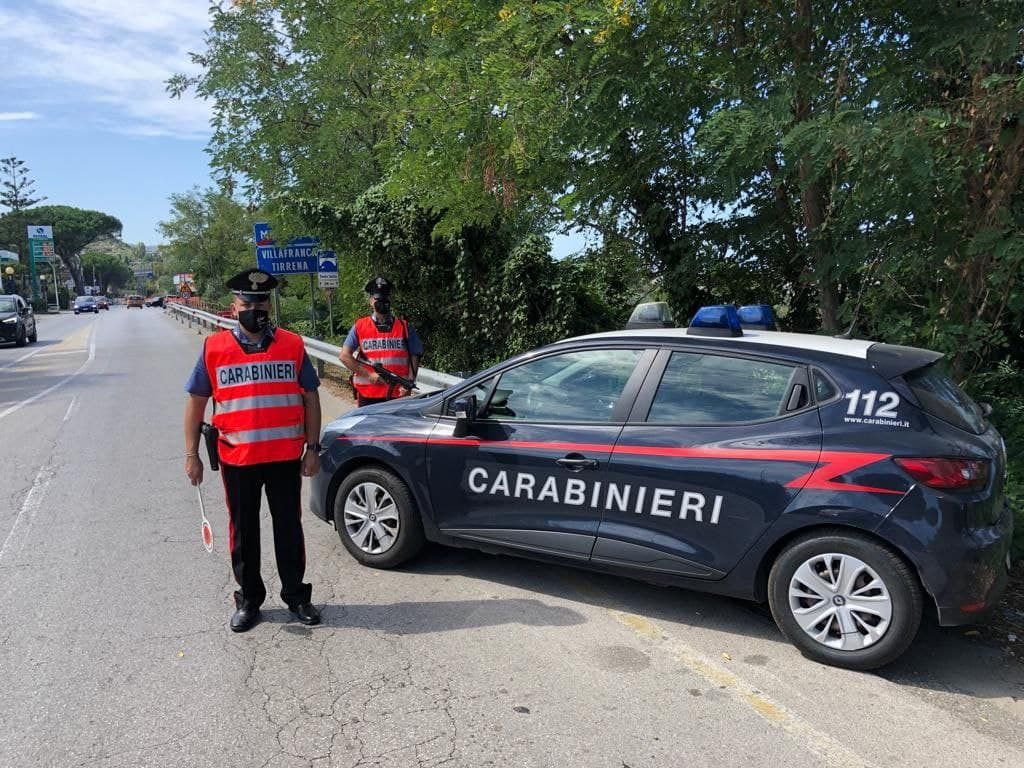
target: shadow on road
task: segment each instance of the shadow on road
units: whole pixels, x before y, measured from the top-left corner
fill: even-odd
[[[493,599],[489,600],[469,600],[327,605],[322,606],[322,625],[335,628],[363,628],[401,635],[423,634],[453,630],[516,624],[532,626],[569,626],[583,624],[586,618],[572,609],[548,605],[536,599]],[[295,623],[295,617],[286,609],[271,609],[262,611],[263,621],[271,623]]]
[[[666,622],[739,636],[731,647],[742,655],[742,637],[789,645],[776,626],[766,606],[672,587],[663,587],[621,577],[510,557],[431,545],[420,557],[403,568],[404,572],[421,574],[426,577],[452,574],[494,582],[550,596],[644,616],[655,623]],[[978,644],[965,634],[971,627],[939,628],[927,613],[915,642],[897,662],[874,673],[890,682],[928,690],[963,694],[988,699],[1024,700],[1024,665],[1006,652]]]

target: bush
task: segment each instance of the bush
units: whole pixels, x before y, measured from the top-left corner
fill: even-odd
[[[1008,456],[1006,499],[1014,513],[1015,521],[1013,552],[1014,559],[1024,558],[1024,373],[1009,361],[1003,361],[991,372],[977,375],[967,383],[967,389],[977,401],[990,403],[993,409],[990,419],[1005,441]]]

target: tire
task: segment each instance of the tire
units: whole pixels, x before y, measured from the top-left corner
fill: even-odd
[[[28,343],[24,327],[22,327],[18,330],[20,331],[16,338],[15,343],[17,347],[24,347]]]
[[[36,327],[28,337],[28,341],[31,343],[36,343],[38,339],[38,330]]]
[[[889,664],[905,652],[916,636],[922,616],[922,593],[916,574],[890,549],[870,538],[856,533],[830,531],[808,535],[792,542],[778,555],[769,573],[768,594],[771,612],[782,633],[807,657],[825,664],[855,670],[869,670]]]
[[[396,567],[414,557],[423,547],[425,540],[421,519],[406,484],[390,471],[377,467],[364,467],[349,474],[341,484],[334,500],[334,520],[341,542],[357,562],[367,566],[384,569]],[[377,518],[377,522],[366,529],[366,516]],[[360,545],[356,539],[360,532],[365,530],[365,536]]]

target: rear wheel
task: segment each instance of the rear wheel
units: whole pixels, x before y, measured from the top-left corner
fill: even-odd
[[[407,487],[401,479],[389,471],[378,467],[366,467],[352,472],[341,484],[334,501],[334,520],[343,545],[356,560],[365,565],[378,568],[393,568],[405,562],[421,551],[425,540],[421,520]]]
[[[873,669],[892,662],[910,646],[919,628],[922,610],[922,595],[916,576],[894,552],[867,537],[852,533],[812,534],[794,541],[780,553],[770,572],[768,588],[770,606],[774,618],[784,635],[808,657],[826,664],[857,670]]]

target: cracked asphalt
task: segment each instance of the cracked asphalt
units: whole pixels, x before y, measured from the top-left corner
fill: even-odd
[[[313,768],[476,766],[784,766],[1024,766],[1024,669],[1011,655],[972,643],[963,632],[926,626],[901,662],[876,674],[851,673],[808,662],[787,644],[761,609],[738,602],[507,557],[433,547],[402,570],[384,572],[360,567],[346,554],[331,527],[306,514],[308,576],[325,621],[312,629],[294,622],[278,598],[268,516],[264,515],[264,571],[269,594],[261,623],[244,635],[229,632],[232,583],[226,547],[226,519],[218,476],[209,476],[202,489],[215,534],[215,553],[203,550],[195,492],[184,478],[181,455],[182,385],[200,349],[201,337],[158,310],[116,308],[98,317],[42,316],[39,347],[0,350],[0,766],[247,766]],[[325,392],[325,413],[338,416],[349,404]]]

